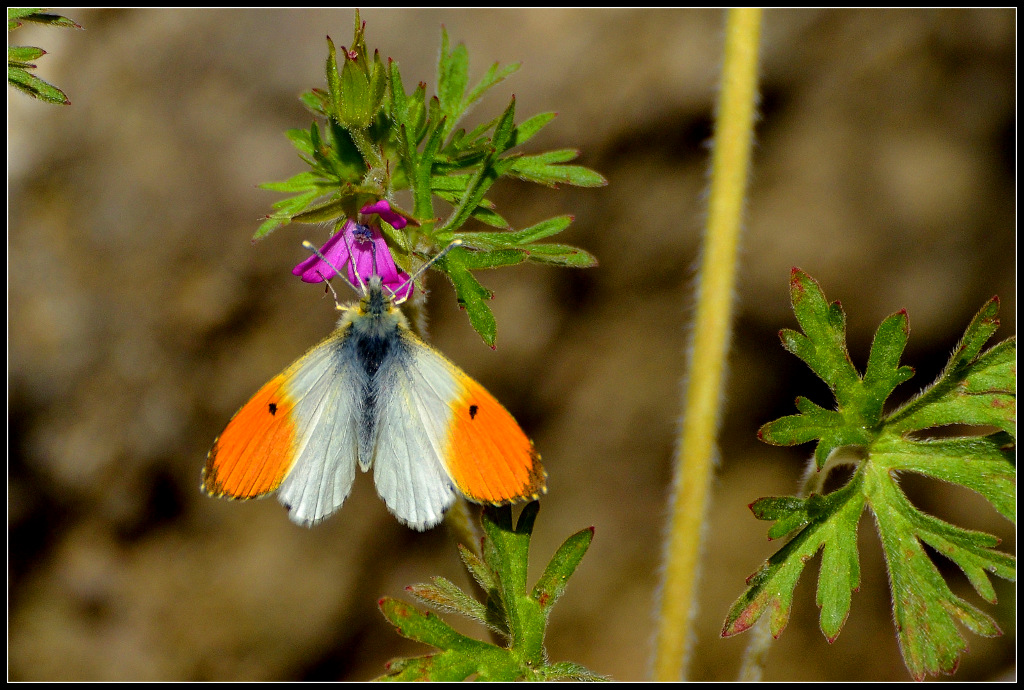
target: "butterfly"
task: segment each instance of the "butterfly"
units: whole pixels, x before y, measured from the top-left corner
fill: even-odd
[[[412,332],[399,306],[411,293],[388,289],[375,267],[365,283],[359,278],[360,301],[337,308],[342,312],[334,332],[266,384],[234,416],[214,442],[202,473],[202,489],[212,496],[246,500],[275,492],[294,523],[310,527],[335,513],[348,497],[358,468],[367,473],[372,467],[376,490],[392,514],[403,524],[422,531],[438,525],[459,494],[476,503],[500,505],[537,497],[545,491],[546,475],[534,446],[509,412],[480,384]],[[326,261],[308,242],[306,247]]]

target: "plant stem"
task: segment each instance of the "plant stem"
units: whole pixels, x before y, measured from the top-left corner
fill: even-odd
[[[348,130],[353,142],[370,170],[382,168],[384,167],[385,162],[367,134],[366,130],[356,127],[350,127]]]
[[[752,142],[757,80],[757,61],[761,11],[752,7],[728,11],[722,80],[715,133],[707,227],[698,277],[696,318],[692,333],[684,410],[678,442],[672,502],[654,662],[654,680],[677,681],[684,677],[688,653],[692,643],[691,625],[702,534],[715,455],[715,437],[719,425],[721,392],[729,341],[738,243]]]

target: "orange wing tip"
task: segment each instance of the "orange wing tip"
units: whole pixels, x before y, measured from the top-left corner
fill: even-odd
[[[220,498],[235,501],[241,501],[263,497],[276,490],[279,486],[275,486],[268,491],[252,494],[244,494],[232,493],[230,489],[225,488],[224,483],[219,479],[216,460],[220,437],[218,437],[208,454],[206,464],[201,471],[201,479],[200,490],[212,498]]]
[[[535,455],[535,462],[530,475],[530,481],[523,488],[521,493],[498,500],[479,500],[463,494],[466,499],[478,505],[505,506],[536,500],[547,493],[546,479],[548,475],[539,462],[539,455]]]

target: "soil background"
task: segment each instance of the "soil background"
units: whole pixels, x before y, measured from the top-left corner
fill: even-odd
[[[312,122],[298,94],[324,84],[325,34],[341,46],[351,42],[353,10],[78,10],[61,10],[85,30],[26,26],[9,35],[9,43],[46,48],[37,73],[69,94],[71,107],[49,106],[8,90],[8,660],[12,680],[365,680],[381,674],[388,659],[428,651],[398,636],[376,609],[377,599],[438,575],[469,585],[445,528],[417,534],[394,521],[362,475],[344,509],[314,530],[293,526],[275,499],[231,504],[199,493],[199,473],[212,440],[258,387],[331,331],[335,317],[330,299],[290,275],[305,239],[323,242],[324,228],[291,225],[253,246],[249,238],[280,195],[256,188],[305,169],[283,132]],[[494,62],[523,64],[468,117],[470,126],[496,117],[515,93],[519,120],[546,110],[559,114],[526,151],[572,147],[610,182],[604,189],[553,189],[503,182],[489,195],[516,229],[567,212],[576,222],[559,240],[583,247],[601,260],[594,270],[562,270],[529,265],[477,274],[492,291],[499,338],[494,352],[472,331],[447,282],[431,275],[429,339],[508,406],[536,443],[550,475],[533,542],[533,579],[566,535],[593,524],[595,541],[549,621],[548,652],[623,681],[648,678],[660,560],[701,229],[705,215],[713,105],[719,77],[725,14],[716,10],[364,10],[368,46],[399,61],[406,86],[433,83],[442,26],[469,50],[473,83]],[[892,399],[904,401],[936,377],[972,316],[994,294],[1002,299],[1000,340],[1016,333],[1016,12],[997,10],[769,10],[764,14],[760,116],[742,249],[718,469],[708,521],[691,675],[694,680],[734,680],[748,637],[720,638],[724,616],[749,576],[778,546],[746,507],[758,497],[794,493],[812,447],[771,448],[755,438],[761,424],[792,412],[797,394],[831,407],[830,393],[778,340],[779,329],[796,326],[787,295],[791,267],[804,268],[846,309],[852,360],[863,368],[875,327],[889,314],[906,308],[912,329],[904,360],[919,372]],[[831,646],[819,631],[814,596],[821,556],[810,561],[797,588],[791,622],[769,654],[766,681],[908,680],[894,636],[883,560],[870,515],[860,528],[863,581],[842,634]],[[983,602],[949,561],[938,564],[959,595],[994,616],[1006,634],[993,640],[972,636],[956,680],[1015,678],[1015,587],[997,580],[998,605]],[[902,483],[918,506],[945,519],[998,535],[1015,551],[1016,531],[976,494],[908,476]]]

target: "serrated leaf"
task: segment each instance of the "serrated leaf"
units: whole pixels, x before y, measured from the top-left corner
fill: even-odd
[[[32,97],[52,104],[69,105],[70,101],[61,89],[27,71],[36,67],[31,61],[42,57],[47,52],[40,48],[8,45],[8,84]],[[12,31],[27,21],[65,28],[82,28],[78,24],[63,16],[45,13],[39,8],[8,8],[8,31]]]
[[[917,510],[904,495],[898,483],[899,473],[914,472],[970,488],[984,497],[1004,516],[1015,521],[1015,339],[981,352],[998,325],[996,299],[985,305],[970,325],[940,378],[917,397],[886,417],[882,406],[894,388],[912,375],[911,368],[898,365],[909,333],[905,311],[889,316],[877,330],[863,378],[848,357],[845,339],[845,315],[838,303],[829,304],[815,281],[794,268],[791,290],[795,313],[804,333],[786,330],[780,333],[784,346],[806,362],[834,390],[838,410],[829,412],[803,397],[796,400],[799,413],[764,425],[758,435],[769,444],[788,445],[818,440],[814,456],[820,469],[840,446],[859,446],[856,471],[846,487],[824,496],[759,499],[750,506],[757,518],[775,521],[769,537],[796,534],[748,580],[749,587],[729,612],[722,635],[739,633],[769,611],[772,633],[778,636],[788,619],[793,590],[805,563],[821,547],[823,553],[817,596],[823,633],[832,641],[839,633],[849,611],[850,595],[860,582],[855,540],[857,523],[865,506],[874,514],[892,584],[894,618],[904,660],[914,678],[954,670],[967,646],[957,627],[960,623],[979,635],[999,634],[993,619],[953,594],[923,547],[924,543],[959,566],[982,599],[995,601],[990,575],[1015,580],[1015,558],[994,549],[999,541],[990,535],[960,528]],[[1001,432],[984,436],[931,439],[918,436],[928,428],[948,424],[974,424],[1001,427]]]
[[[864,505],[863,494],[858,490],[863,477],[857,473],[848,485],[818,500],[825,507],[817,506],[813,516],[806,515],[806,526],[755,573],[748,578],[749,589],[734,603],[727,616],[722,635],[728,636],[742,632],[754,624],[765,612],[769,612],[771,633],[778,638],[788,622],[794,588],[807,562],[823,547],[837,551],[829,556],[830,562],[849,563],[857,558],[856,528]],[[850,592],[859,586],[859,577],[851,579],[852,572],[828,574],[823,571],[820,578],[833,577],[838,581],[824,588],[819,585],[819,604],[824,612],[821,621],[823,632],[833,638],[839,633],[830,629],[836,619],[844,620],[849,609]]]

